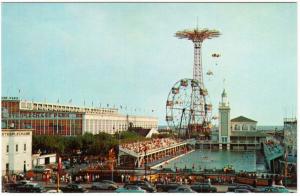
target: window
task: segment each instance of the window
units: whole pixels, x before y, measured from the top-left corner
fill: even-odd
[[[9,150],[9,145],[7,145],[6,147],[6,151],[8,154]]]
[[[26,151],[26,144],[24,144],[24,151]]]
[[[234,130],[240,130],[240,128],[237,124],[234,126]]]
[[[9,163],[6,163],[6,171],[9,171]]]
[[[18,152],[18,143],[16,146],[16,152]]]
[[[245,124],[242,125],[242,130],[248,130],[248,126]]]
[[[227,137],[222,137],[222,143],[227,143]]]

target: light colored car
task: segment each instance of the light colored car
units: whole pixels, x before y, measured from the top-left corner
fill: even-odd
[[[180,186],[175,189],[172,189],[167,192],[171,193],[197,193],[188,186]]]
[[[117,185],[110,183],[105,182],[101,181],[103,182],[94,182],[91,187],[91,189],[96,190],[115,190],[119,188]]]
[[[116,189],[116,191],[114,192],[119,193],[146,193],[146,191],[142,189],[138,186],[134,185],[127,185],[127,186]]]
[[[51,189],[53,190],[49,190],[45,193],[63,193],[59,188],[58,192],[56,189]]]

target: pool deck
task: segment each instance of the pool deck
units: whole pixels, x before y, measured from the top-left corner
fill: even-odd
[[[177,156],[171,158],[167,160],[165,160],[157,164],[155,164],[155,165],[150,167],[150,169],[155,169],[160,166],[164,164],[169,161],[176,160],[176,159],[191,153],[195,151],[196,150],[192,150],[188,152]]]

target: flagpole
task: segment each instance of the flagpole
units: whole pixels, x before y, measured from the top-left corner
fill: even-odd
[[[57,174],[57,194],[59,192],[60,180],[60,175],[59,174],[61,166],[61,157],[58,157],[58,161]]]

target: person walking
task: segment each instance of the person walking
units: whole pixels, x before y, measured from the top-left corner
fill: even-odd
[[[121,178],[122,183],[124,183],[124,175],[122,173]]]

